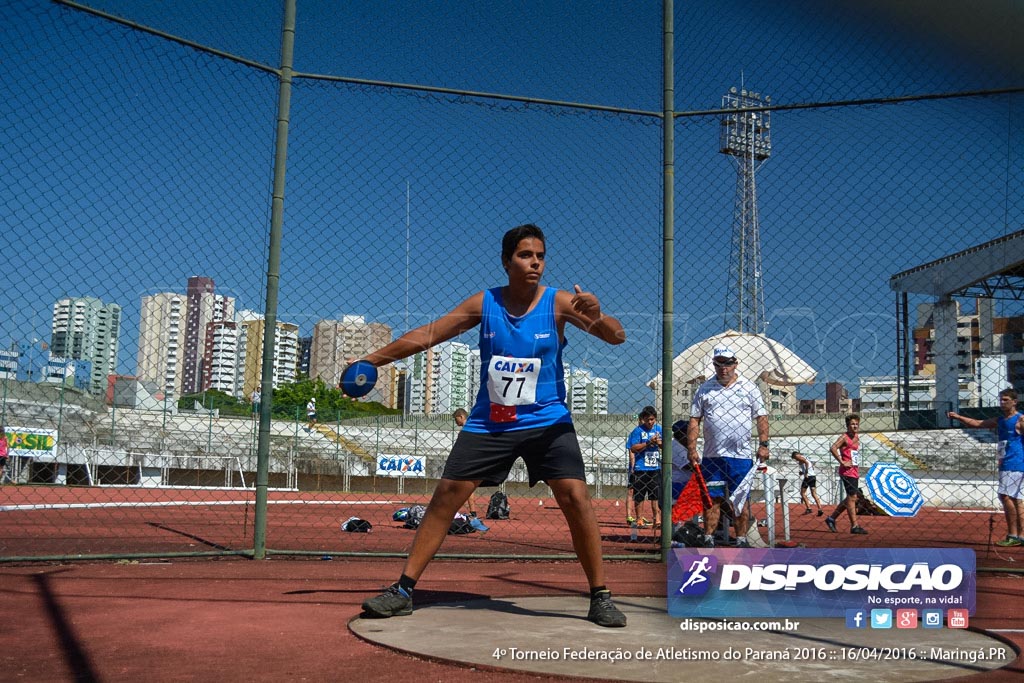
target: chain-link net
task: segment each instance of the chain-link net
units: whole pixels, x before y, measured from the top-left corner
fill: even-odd
[[[1007,535],[995,430],[1001,388],[1024,388],[1020,286],[1013,271],[1023,207],[1021,69],[1001,48],[1000,30],[982,47],[968,25],[949,35],[938,13],[934,30],[887,35],[907,17],[849,4],[791,3],[785,8],[694,2],[676,9],[671,405],[663,404],[663,154],[660,3],[599,3],[605,9],[462,11],[440,2],[402,5],[405,20],[300,2],[287,128],[287,167],[270,386],[263,379],[279,79],[280,8],[184,7],[172,15],[112,0],[90,5],[130,22],[59,3],[23,0],[1,30],[5,64],[22,75],[0,107],[8,144],[0,179],[8,273],[3,290],[2,415],[9,451],[3,474],[0,558],[249,553],[402,553],[411,546],[409,510],[428,503],[460,431],[453,416],[487,390],[476,327],[409,359],[382,366],[375,388],[356,401],[336,389],[347,364],[436,319],[482,289],[505,285],[500,237],[515,224],[536,223],[546,231],[546,286],[592,292],[625,329],[626,343],[614,346],[569,325],[562,358],[564,383],[606,556],[659,557],[663,461],[673,452],[675,493],[689,480],[687,440],[717,501],[728,501],[710,535],[719,543],[976,547],[982,564],[1003,565],[1013,548],[993,544]],[[504,485],[479,489],[458,513],[481,521],[448,538],[441,552],[458,555],[531,557],[572,554],[573,545],[554,493],[517,461]],[[260,538],[256,491],[261,449],[267,454],[265,538]],[[899,276],[927,263],[946,290],[925,288]],[[990,270],[949,256],[1004,238],[979,250]],[[491,518],[495,492],[508,498],[509,519]],[[655,406],[664,444],[638,415]],[[439,50],[456,31],[472,35],[461,47]],[[371,522],[371,533],[345,532],[353,517]],[[860,413],[859,431],[843,437],[850,413]]]

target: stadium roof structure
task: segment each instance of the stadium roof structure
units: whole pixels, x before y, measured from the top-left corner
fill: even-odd
[[[733,350],[740,362],[739,373],[751,380],[761,380],[768,384],[779,386],[791,386],[814,383],[817,373],[810,365],[781,343],[764,335],[728,330],[693,344],[674,358],[672,366],[673,380],[688,383],[701,382],[715,375],[712,363],[712,357],[715,347],[726,345]],[[661,382],[661,371],[646,383],[648,387],[656,390]]]
[[[1024,296],[1024,229],[896,274],[890,278],[890,287],[894,292],[931,295],[940,298],[959,296],[1023,300]]]

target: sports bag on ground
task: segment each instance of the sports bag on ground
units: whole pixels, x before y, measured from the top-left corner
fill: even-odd
[[[502,520],[509,520],[510,510],[507,496],[502,491],[495,491],[491,496],[488,505],[486,515],[486,519]]]

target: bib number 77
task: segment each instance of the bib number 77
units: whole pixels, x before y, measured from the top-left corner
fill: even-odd
[[[502,390],[502,394],[505,399],[515,398],[517,399],[522,397],[523,389],[526,381],[526,377],[501,376],[500,379],[504,384],[504,388]],[[514,385],[518,388],[513,390],[514,392],[514,397],[510,392]]]
[[[510,406],[536,404],[536,392],[541,363],[540,358],[516,358],[494,355],[487,369],[487,385],[489,398],[492,404]]]

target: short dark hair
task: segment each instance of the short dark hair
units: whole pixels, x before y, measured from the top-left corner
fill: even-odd
[[[639,414],[639,419],[644,419],[647,417],[657,417],[657,413],[656,409],[652,406],[645,406]]]
[[[1006,388],[999,392],[999,396],[1006,396],[1016,401],[1018,396],[1015,390],[1011,388]]]
[[[861,418],[859,414],[855,413],[851,413],[845,417],[845,422],[848,427],[851,421],[856,420],[860,422]]]
[[[514,253],[520,241],[529,238],[536,238],[546,245],[546,240],[542,230],[536,224],[524,224],[508,230],[504,235],[502,241],[502,249],[501,258],[503,264],[509,261]]]

